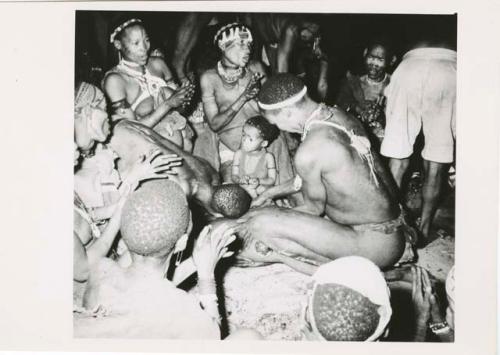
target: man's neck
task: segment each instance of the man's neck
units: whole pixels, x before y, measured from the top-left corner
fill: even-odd
[[[300,133],[302,134],[304,130],[306,125],[310,122],[319,118],[318,112],[317,112],[320,108],[320,104],[315,102],[311,100],[308,100],[304,105],[303,111],[302,109],[303,114],[299,123],[299,129],[295,132],[293,133]]]
[[[386,77],[386,73],[384,72],[377,76],[371,77],[368,74],[366,77],[368,80],[368,82],[375,83],[381,83]]]
[[[132,263],[131,268],[135,269],[139,269],[147,272],[151,274],[157,274],[162,275],[165,269],[165,258],[161,258],[151,257],[144,256],[133,253],[131,253],[132,259]]]

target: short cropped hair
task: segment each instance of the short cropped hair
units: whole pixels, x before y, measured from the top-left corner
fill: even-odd
[[[258,95],[258,101],[263,104],[275,104],[283,101],[299,93],[303,89],[305,85],[301,79],[294,75],[289,73],[280,73],[269,78],[263,85]]]
[[[262,138],[270,144],[279,136],[280,132],[279,128],[275,125],[271,123],[265,118],[262,116],[255,116],[248,119],[245,123],[250,126],[254,127],[259,131]]]
[[[130,251],[145,256],[163,256],[172,251],[179,238],[186,233],[189,225],[190,213],[186,196],[181,187],[176,183],[167,179],[146,181],[135,191],[128,198],[123,208],[120,230],[124,241]]]
[[[379,306],[373,303],[366,297],[354,290],[344,286],[336,284],[322,284],[317,286],[313,296],[312,305],[315,324],[321,335],[328,341],[363,341],[369,338],[376,331],[380,318],[378,311]]]
[[[252,200],[251,196],[238,184],[224,184],[219,186],[215,187],[211,204],[213,208],[227,218],[238,218],[245,214],[249,210]]]

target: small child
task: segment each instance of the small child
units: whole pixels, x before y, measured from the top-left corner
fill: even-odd
[[[270,123],[262,116],[255,116],[248,119],[243,127],[241,146],[239,150],[235,153],[232,165],[232,178],[233,182],[238,183],[254,198],[261,194],[267,189],[275,184],[277,180],[277,174],[275,158],[272,153],[268,152],[266,148],[278,137],[280,132],[277,126]]]

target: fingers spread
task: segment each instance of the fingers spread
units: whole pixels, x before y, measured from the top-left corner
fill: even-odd
[[[151,154],[147,157],[147,161],[150,163],[158,156],[163,153],[162,152],[161,150],[154,150],[154,151],[150,153]]]

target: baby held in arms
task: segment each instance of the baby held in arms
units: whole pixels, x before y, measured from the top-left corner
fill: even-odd
[[[255,198],[261,194],[267,189],[275,184],[277,180],[277,174],[275,158],[273,154],[267,151],[267,147],[278,137],[280,132],[277,126],[271,123],[261,116],[255,116],[248,119],[243,127],[241,143],[240,149],[235,153],[232,168],[232,179],[234,183],[238,183],[249,193],[252,198]]]

